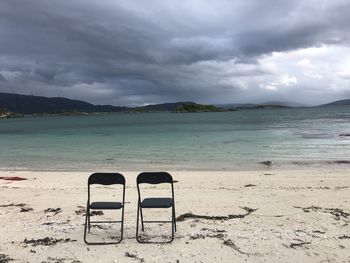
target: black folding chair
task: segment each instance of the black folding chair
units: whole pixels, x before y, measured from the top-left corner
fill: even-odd
[[[89,177],[88,182],[88,198],[87,203],[85,224],[84,231],[84,243],[91,245],[116,244],[121,242],[123,238],[124,211],[125,197],[125,179],[123,175],[118,173],[94,173]],[[121,223],[121,235],[120,239],[116,242],[88,242],[86,239],[87,229],[90,234],[91,223],[99,224],[102,223]],[[122,202],[94,202],[90,203],[90,185],[94,184],[105,185],[115,185],[119,184],[123,185],[123,193]],[[91,215],[90,210],[96,210],[94,209],[103,210],[117,210],[122,209],[121,221],[90,221],[90,217]]]
[[[175,202],[174,195],[173,178],[169,173],[165,172],[145,172],[138,175],[137,180],[138,197],[137,218],[136,234],[136,238],[139,243],[171,243],[174,238],[174,231],[176,232]],[[152,242],[143,240],[139,238],[139,213],[141,217],[141,223],[142,231],[144,231],[144,223],[172,223],[172,235],[170,240],[165,242]],[[141,199],[140,187],[138,186],[141,184],[160,184],[162,183],[171,183],[171,188],[172,196],[171,198],[165,197],[149,198]],[[148,209],[151,208],[172,208],[172,221],[144,221],[143,218],[142,209]]]

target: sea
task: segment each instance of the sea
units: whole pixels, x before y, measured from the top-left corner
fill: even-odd
[[[316,167],[324,165],[344,166],[350,164],[350,106],[331,106],[327,107],[270,109],[255,109],[224,112],[194,113],[114,113],[90,115],[62,116],[31,116],[19,118],[0,118],[0,170],[104,171],[122,171],[201,170],[248,170],[280,168]]]

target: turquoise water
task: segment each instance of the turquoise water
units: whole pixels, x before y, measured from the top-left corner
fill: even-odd
[[[0,119],[0,169],[61,170],[188,170],[221,170],[254,169],[262,166],[259,162],[267,160],[273,161],[273,166],[306,165],[325,163],[336,160],[347,160],[350,155],[350,137],[340,137],[341,133],[350,133],[350,107],[337,107],[321,108],[254,110],[244,110],[235,112],[213,113],[157,113],[129,114],[119,113],[102,115],[29,117],[12,119]]]

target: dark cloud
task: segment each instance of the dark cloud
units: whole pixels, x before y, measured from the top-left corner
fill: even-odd
[[[183,100],[195,100],[201,102],[231,102],[239,99],[256,100],[273,97],[281,100],[299,92],[278,92],[279,84],[274,83],[284,74],[297,75],[296,88],[312,90],[313,82],[303,80],[302,71],[298,72],[287,67],[288,61],[280,61],[278,67],[292,72],[273,72],[267,69],[272,62],[266,66],[261,61],[275,52],[287,53],[312,47],[333,46],[348,46],[350,34],[350,1],[273,1],[163,1],[90,1],[2,0],[0,4],[0,91],[53,96],[63,96],[87,100],[91,102],[127,105]],[[334,90],[332,94],[342,96],[344,91]]]

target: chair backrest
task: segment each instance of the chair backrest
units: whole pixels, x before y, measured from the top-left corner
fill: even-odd
[[[123,175],[119,173],[95,173],[91,175],[90,176],[88,180],[88,185],[95,184],[107,185],[120,184],[125,185],[125,179]]]
[[[124,205],[125,195],[125,179],[123,175],[119,173],[94,173],[92,174],[91,174],[88,180],[88,205],[90,202],[90,185],[94,184],[105,185],[113,185],[118,184],[123,185],[123,203]]]
[[[171,175],[169,173],[165,172],[142,172],[144,173],[140,173],[137,178],[137,184],[143,184],[141,183],[151,184],[155,184],[168,183],[173,184],[173,179]]]
[[[139,184],[158,184],[167,183],[171,184],[171,194],[174,201],[174,194],[173,179],[171,175],[169,173],[165,172],[143,172],[138,175],[137,180],[138,200],[139,204],[141,200],[141,193],[140,189]]]

